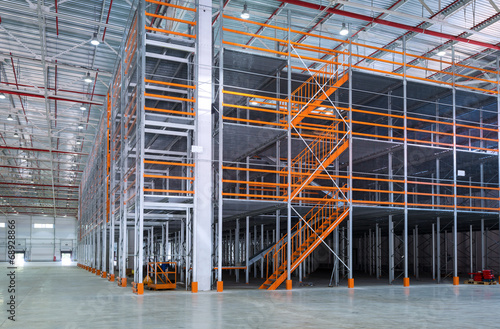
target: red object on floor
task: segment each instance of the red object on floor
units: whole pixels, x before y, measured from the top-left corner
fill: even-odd
[[[492,270],[484,270],[482,271],[483,275],[483,281],[494,281],[494,276],[492,272]]]
[[[469,273],[469,275],[474,275],[473,281],[483,281],[487,282],[494,281],[494,276],[492,272],[492,270],[484,270],[474,273]]]

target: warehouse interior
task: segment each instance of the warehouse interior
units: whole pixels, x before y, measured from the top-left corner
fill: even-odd
[[[0,3],[0,231],[0,260],[6,264],[14,258],[21,275],[51,277],[66,285],[77,279],[89,304],[97,298],[93,291],[124,306],[156,300],[154,307],[179,307],[152,298],[172,298],[180,305],[188,299],[192,312],[208,313],[214,324],[226,323],[242,307],[261,316],[238,319],[250,327],[293,326],[299,324],[278,311],[277,302],[300,308],[316,297],[323,306],[305,312],[318,327],[328,325],[313,314],[332,303],[351,315],[338,322],[347,327],[367,326],[369,320],[352,318],[360,306],[373,316],[390,300],[398,316],[378,319],[380,325],[402,325],[411,312],[397,307],[434,305],[434,313],[422,319],[422,326],[436,325],[434,316],[449,311],[439,303],[453,300],[458,326],[473,327],[479,313],[469,314],[464,300],[483,293],[493,300],[500,300],[496,279],[500,274],[500,38],[500,5],[493,0],[335,0],[88,0],[8,0]],[[25,319],[36,321],[28,315],[36,284],[26,283]],[[203,308],[201,303],[213,303],[222,294],[221,309]],[[56,305],[66,298],[61,292],[51,297]],[[363,298],[376,300],[378,306],[368,306]],[[478,272],[484,271],[482,285],[475,279]],[[172,321],[181,326],[184,314]],[[83,322],[85,311],[74,315]],[[253,305],[244,307],[238,297]],[[106,327],[126,325],[109,322]]]

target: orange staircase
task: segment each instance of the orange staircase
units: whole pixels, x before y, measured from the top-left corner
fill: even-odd
[[[309,211],[304,217],[307,224],[300,225],[301,221],[292,228],[291,245],[291,262],[290,271],[293,272],[326,238],[348,215],[349,208],[339,202],[339,192],[337,192],[333,198],[329,195],[324,197],[324,202],[318,204]],[[267,280],[261,285],[259,289],[275,290],[287,277],[286,269],[287,267],[287,258],[288,236],[284,235],[281,239],[264,257]]]
[[[311,87],[305,88],[304,85],[311,83],[310,81],[313,77],[317,79],[318,77],[314,75],[308,80],[300,87],[296,91],[292,96],[292,102],[296,104],[301,104],[300,110],[292,120],[292,125],[295,126],[297,125],[305,118],[315,110],[328,98],[341,86],[348,80],[348,74],[346,73],[331,86],[326,90],[322,89],[316,84]],[[307,102],[308,103],[302,105],[304,97],[301,93],[314,93],[312,100]],[[328,84],[328,81],[325,82]]]
[[[316,137],[280,172],[281,176],[286,176],[290,170],[292,190],[287,197],[290,201],[310,185],[323,171],[349,147],[347,136],[346,123],[343,118],[329,115],[325,125],[317,124],[318,112],[325,110],[318,107],[348,80],[348,74],[332,65],[325,65],[292,93],[292,114],[296,115],[290,120],[293,127],[311,131],[310,136]],[[348,215],[350,209],[346,205],[343,193],[345,186],[325,195],[321,200],[314,198],[316,205],[292,228],[290,239],[291,247],[290,272],[294,271]],[[275,290],[287,277],[287,261],[288,235],[286,235],[265,254],[264,258],[267,280],[261,285],[260,289]],[[302,121],[309,117],[316,119],[314,125],[306,122],[297,127]]]
[[[291,94],[292,109],[292,113],[294,116],[291,121],[292,125],[296,127],[300,122],[317,109],[322,106],[322,103],[326,100],[349,79],[348,73],[343,66],[340,67],[333,64],[327,64],[318,70],[314,71],[314,74],[308,79]]]
[[[293,199],[316,178],[325,169],[347,149],[349,145],[347,138],[339,138],[339,133],[344,125],[342,121],[329,126],[327,131],[320,135],[312,142],[300,153],[293,159],[290,167],[285,167],[282,171],[284,174],[289,169],[291,172],[291,179],[292,191],[289,198]]]

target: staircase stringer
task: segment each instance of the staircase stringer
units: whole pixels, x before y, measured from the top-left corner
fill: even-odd
[[[326,159],[321,163],[319,167],[315,170],[303,181],[299,187],[298,187],[291,193],[290,198],[293,199],[298,194],[318,176],[321,172],[319,169],[322,167],[325,168],[329,166],[333,161],[345,151],[349,145],[348,141],[346,140],[341,146]]]
[[[339,88],[347,81],[349,77],[346,72],[342,77],[335,82],[333,86],[329,87],[325,92],[321,85],[318,91],[323,91],[322,95],[315,100],[311,103],[304,105],[305,109],[303,108],[296,114],[291,123],[294,128],[298,124],[308,115],[314,110],[321,105],[322,102],[329,98],[331,94],[332,94]]]
[[[336,220],[332,222],[328,228],[319,236],[315,240],[291,265],[290,268],[290,273],[294,273],[293,272],[328,236],[347,216],[349,212],[349,208],[347,208]],[[267,290],[275,290],[284,282],[287,277],[286,271],[280,275],[276,280]],[[288,261],[284,261],[281,266],[286,266],[287,262]]]

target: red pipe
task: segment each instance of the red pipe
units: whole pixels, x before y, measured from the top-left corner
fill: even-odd
[[[5,145],[7,146],[7,144],[2,134],[0,132],[0,137],[1,137]],[[14,158],[14,162],[17,166],[18,165],[17,160],[18,159]],[[8,152],[10,154],[12,154],[9,149]]]
[[[373,23],[371,22],[367,24],[354,33],[352,34],[351,38],[355,36],[365,29],[369,28],[370,25],[373,25]],[[393,8],[403,0],[399,0],[394,3],[388,8],[389,10]],[[380,13],[376,18],[380,18],[381,17],[385,14],[384,13]],[[328,57],[329,56],[328,54],[322,56],[321,59],[324,59]],[[312,68],[317,63],[314,63],[310,65],[309,68]],[[333,50],[337,50],[341,45],[339,45]],[[364,59],[355,64],[357,65],[363,61]],[[384,48],[386,47],[385,45]]]
[[[8,198],[25,199],[33,199],[50,200],[54,200],[54,198],[35,197],[29,197],[23,196],[25,197],[19,196],[2,196],[2,198]],[[55,198],[55,199],[55,200],[70,201],[78,201],[78,199],[57,198]]]
[[[486,49],[483,50],[466,58],[456,63],[459,64],[467,63],[468,60],[477,56],[482,53],[483,53],[488,50]],[[449,66],[441,70],[445,72],[451,68],[453,67],[451,66]],[[429,76],[427,77],[430,78],[440,73],[441,72],[437,72],[433,74]],[[486,73],[482,72],[476,77],[480,77],[486,75],[484,74]],[[492,90],[496,90],[496,87],[492,89]],[[500,46],[500,43],[496,44]]]
[[[442,14],[461,0],[455,0],[455,1],[451,3],[437,12],[430,16],[431,19],[434,18],[438,17],[445,14]],[[384,46],[381,48],[385,48],[399,40],[403,37],[399,37]],[[429,53],[442,46],[443,45],[440,45],[420,56],[424,56]],[[369,57],[373,57],[377,52],[381,52],[378,50],[369,55]],[[427,22],[423,22],[419,24],[418,23],[417,27],[420,27],[426,23]],[[362,59],[355,65],[358,65],[367,59]],[[396,72],[402,68],[401,65],[399,68],[392,72]],[[408,64],[415,63],[415,59],[410,62],[406,64]],[[407,32],[403,35],[407,35],[410,33],[408,32]],[[451,41],[446,41],[445,44],[450,42]],[[458,36],[459,37],[463,35],[463,33]]]
[[[57,95],[57,60],[55,60],[56,65],[55,66],[55,72],[54,83],[55,95]],[[55,101],[55,127],[57,127],[57,101]],[[57,4],[57,0],[56,0],[56,4]],[[56,17],[57,19],[57,16]]]
[[[51,171],[55,169],[49,168],[30,167],[14,166],[10,166],[0,165],[0,168],[20,169],[30,170],[34,170]],[[71,173],[75,172],[79,172],[80,173],[84,171],[76,170],[60,170],[59,168],[59,171],[66,172],[71,172]]]
[[[100,72],[96,72],[96,75],[95,75],[93,88],[90,101],[92,102],[94,95],[94,93],[97,81],[98,73]],[[92,104],[88,103],[90,104],[89,107],[88,112],[87,123],[88,124],[90,116],[91,108]],[[83,148],[83,144],[82,142],[82,146]],[[89,126],[87,124],[87,127],[86,128]]]
[[[0,185],[6,185],[25,186],[31,186],[48,187],[52,187],[52,185],[41,184],[23,183],[14,183],[4,182],[0,182]],[[79,187],[80,186],[72,185],[54,185],[54,187],[63,188],[74,188],[78,189]]]
[[[104,41],[107,28],[107,25],[109,21],[110,13],[113,1],[114,0],[111,0],[110,3],[107,16],[106,21],[106,25],[103,31],[102,40],[103,43]]]
[[[58,2],[59,1],[55,0],[55,5],[56,21],[56,32],[57,36],[59,35],[58,24]]]
[[[22,87],[33,87],[41,89],[45,88],[46,87],[42,87],[38,86],[38,87],[31,85],[19,84],[6,82],[4,81],[0,81],[0,84],[12,85],[16,85]],[[82,92],[78,91],[74,91],[70,90],[60,89],[59,92],[64,92],[77,94],[84,95],[91,95],[91,93]],[[96,96],[104,97],[107,95],[99,94],[93,94]],[[54,88],[48,88],[46,89],[54,91],[56,89]]]
[[[0,149],[19,150],[23,151],[42,152],[51,152],[50,150],[46,149],[25,148],[19,147],[3,146],[0,146]],[[78,155],[89,155],[85,153],[71,152],[64,151],[52,150],[53,153],[65,154]]]
[[[216,22],[220,14],[225,7],[226,7],[230,0],[226,0],[223,5],[223,8],[220,10],[219,11],[215,17],[212,22],[212,25]]]
[[[0,205],[0,208],[12,208],[16,207],[25,208],[32,208],[49,209],[53,209],[54,207],[35,206],[25,205],[12,205],[14,206],[8,205]],[[77,208],[63,207],[59,207],[59,208],[66,209],[79,209]]]
[[[155,11],[155,13],[153,14],[158,15],[160,7],[160,5],[157,5]],[[153,17],[151,20],[150,27],[152,27],[156,19],[156,17]]]
[[[10,212],[4,211],[3,213],[7,214],[22,215],[41,215],[40,213],[30,212]],[[56,209],[63,210],[67,208],[61,207],[56,207]],[[57,218],[58,217],[64,217],[58,214]],[[51,208],[53,208],[52,206]],[[46,215],[48,215],[47,213]]]
[[[69,102],[80,103],[85,104],[102,106],[104,104],[100,103],[91,101],[83,100],[79,100],[67,99],[63,97],[61,97],[49,96],[48,99],[52,100],[56,100]],[[32,97],[39,98],[45,98],[45,96],[44,95],[28,93],[19,91],[20,92],[9,90],[5,90],[0,87],[0,92],[7,94]],[[24,110],[24,105],[23,107],[23,112]]]
[[[17,77],[15,70],[15,66],[13,60],[12,53],[10,53],[11,55],[11,61],[13,72],[13,73],[15,80],[17,89],[19,90],[18,84]],[[22,100],[19,94],[19,99],[25,118],[27,124],[28,122],[28,121],[25,110]]]
[[[430,35],[437,37],[456,41],[475,45],[496,50],[500,50],[500,46],[495,45],[483,42],[460,37],[444,33],[424,29],[412,26],[389,21],[346,11],[327,7],[306,2],[299,0],[277,0],[279,1],[320,11],[326,11],[330,13],[370,22],[383,25],[414,32]]]
[[[277,13],[283,6],[284,8],[285,3],[281,3],[279,7],[271,14],[264,24],[269,24],[269,23],[271,20]],[[257,36],[264,28],[264,26],[261,26],[255,33]],[[245,44],[248,45],[255,39],[255,38],[256,37],[251,37],[251,39]]]

